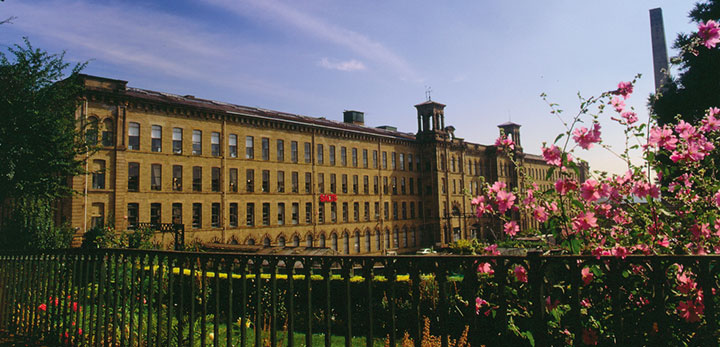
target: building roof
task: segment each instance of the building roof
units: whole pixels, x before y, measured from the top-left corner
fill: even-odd
[[[426,105],[434,104],[439,105],[443,107],[447,106],[446,105],[432,100],[428,100],[422,103],[418,103],[420,104],[415,105],[415,107]]]
[[[520,127],[522,125],[510,121],[503,123],[497,126],[499,127],[514,126]]]

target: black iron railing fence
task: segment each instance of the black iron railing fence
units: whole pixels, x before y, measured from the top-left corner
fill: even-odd
[[[671,344],[718,345],[717,299],[719,256],[629,256],[625,259],[610,257],[540,255],[534,252],[526,256],[287,256],[123,250],[83,250],[75,249],[36,253],[0,253],[0,332],[29,336],[53,345],[153,346],[338,345],[395,346],[404,340],[417,346],[433,337],[444,347],[465,335],[471,345],[556,345],[592,343],[623,345]],[[692,316],[679,305],[701,289],[704,294],[698,303],[703,308]],[[692,281],[687,287],[679,287],[679,264]]]

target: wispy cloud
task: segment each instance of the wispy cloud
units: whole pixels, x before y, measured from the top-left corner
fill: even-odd
[[[233,0],[205,0],[206,2],[223,8],[240,16],[254,18],[259,16],[281,23],[280,27],[295,31],[299,30],[307,35],[323,40],[344,48],[368,60],[391,69],[403,79],[412,80],[420,80],[419,76],[407,61],[381,43],[355,31],[330,23],[310,14],[292,7],[283,2],[271,0],[240,2]]]
[[[252,71],[242,70],[243,66],[252,66],[264,52],[260,46],[250,43],[241,43],[228,37],[215,34],[212,30],[195,23],[191,20],[148,8],[118,3],[108,4],[98,4],[79,1],[69,2],[53,0],[34,3],[9,2],[4,10],[18,17],[10,29],[19,29],[34,42],[39,37],[67,50],[69,54],[81,61],[91,59],[119,66],[126,70],[150,76],[160,74],[175,80],[200,81],[241,91],[264,95],[290,97],[299,99],[308,98],[303,93],[254,75]],[[254,56],[247,52],[255,52]]]
[[[346,61],[332,61],[327,58],[323,58],[319,61],[318,65],[324,68],[333,70],[346,71],[352,71],[365,70],[366,66],[360,61],[354,59]]]

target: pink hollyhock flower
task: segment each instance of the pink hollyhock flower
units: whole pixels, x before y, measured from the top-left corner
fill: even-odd
[[[43,312],[47,311],[47,305],[44,303],[43,303],[38,306],[38,310],[43,311]]]
[[[492,192],[496,194],[507,187],[506,183],[501,181],[497,181],[488,189]]]
[[[489,304],[487,301],[478,297],[476,297],[475,305],[476,311],[476,315],[478,315],[481,307],[482,308],[484,306]]]
[[[592,228],[598,227],[597,220],[594,212],[584,212],[586,213],[581,213],[573,219],[572,223],[573,227],[579,231],[583,231]]]
[[[714,48],[720,41],[720,26],[713,20],[709,20],[704,23],[700,22],[698,29],[698,35],[700,38],[703,45],[709,49]]]
[[[628,111],[626,112],[621,113],[621,117],[624,118],[627,124],[632,124],[638,121],[638,118],[635,112]]]
[[[573,139],[578,145],[584,149],[591,149],[594,143],[599,143],[601,140],[600,136],[601,136],[600,128],[601,128],[599,123],[594,123],[592,129],[588,129],[584,127],[581,127],[573,131]]]
[[[585,345],[597,345],[598,341],[598,336],[596,331],[592,329],[584,328],[583,327],[582,336],[582,340]]]
[[[515,267],[514,272],[516,279],[520,282],[526,283],[528,282],[527,271],[523,266],[519,265]]]
[[[628,253],[627,249],[625,247],[621,246],[617,246],[612,249],[612,255],[613,255],[622,259],[625,259]]]
[[[692,323],[700,321],[700,315],[702,315],[704,310],[704,305],[701,303],[696,304],[693,300],[689,300],[685,301],[678,302],[677,309],[678,315],[684,319],[688,322]]]
[[[512,139],[508,138],[507,135],[501,135],[501,136],[497,138],[495,142],[495,146],[500,147],[506,147],[510,149],[510,150],[514,150],[515,146],[514,141],[513,143]]]
[[[713,197],[713,201],[716,205],[720,207],[720,190],[718,190],[718,191]]]
[[[709,223],[702,223],[700,224],[693,224],[690,228],[691,233],[692,233],[694,238],[697,239],[702,238],[700,237],[706,238],[710,237],[710,234]]]
[[[537,221],[541,223],[543,223],[548,220],[548,215],[545,208],[541,206],[536,206],[533,210],[532,215],[533,213],[533,218]]]
[[[620,113],[623,112],[624,108],[625,108],[625,104],[623,100],[617,97],[614,97],[610,102],[611,105],[615,108],[616,112]]]
[[[556,299],[553,301],[552,302],[550,296],[547,296],[546,299],[546,308],[548,311],[552,311],[554,309],[559,305],[560,301],[557,299]]]
[[[666,248],[669,247],[670,244],[668,239],[666,235],[662,240],[658,240],[657,244],[662,247]]]
[[[478,264],[477,272],[482,273],[490,274],[490,275],[494,274],[494,270],[493,270],[491,265],[492,264],[485,262]]]
[[[581,306],[588,308],[592,306],[592,305],[589,299],[587,298],[585,298],[580,301]]]
[[[555,188],[558,193],[562,195],[566,194],[570,191],[575,190],[577,189],[577,185],[575,181],[569,179],[563,178],[559,179],[555,182]]]
[[[498,206],[498,210],[500,213],[504,213],[512,207],[516,198],[513,193],[509,193],[503,190],[498,192],[496,198]]]
[[[474,205],[478,205],[479,203],[484,201],[484,196],[477,196],[471,200],[471,204]]]
[[[684,294],[688,294],[695,290],[697,287],[697,283],[684,272],[680,272],[676,275],[679,284],[677,288],[680,292]]]
[[[585,267],[581,270],[582,280],[583,282],[586,286],[590,284],[594,278],[594,274],[590,269],[589,267]]]
[[[515,221],[511,221],[504,224],[504,232],[511,237],[516,235],[519,231],[519,227]]]
[[[562,165],[562,153],[559,147],[553,145],[549,147],[542,147],[542,154],[545,160],[548,165],[558,166],[558,167]]]
[[[614,94],[623,96],[624,99],[627,99],[633,91],[633,86],[632,82],[621,82],[618,85],[618,89],[612,93]]]
[[[484,202],[481,202],[477,205],[476,210],[476,214],[478,218],[480,218],[486,213],[493,213],[494,211],[492,205],[489,204]]]
[[[501,252],[497,251],[497,244],[493,244],[484,248],[484,251],[488,253],[490,255],[500,255],[500,253]]]
[[[667,150],[675,150],[678,140],[673,134],[672,130],[666,125],[663,127],[654,127],[650,130],[650,134],[648,140],[648,146],[657,147],[661,147]]]
[[[678,133],[680,137],[686,140],[690,139],[696,135],[696,128],[690,124],[682,120],[680,120],[674,129],[676,133]]]
[[[582,198],[588,201],[592,202],[596,201],[600,199],[599,184],[598,182],[592,179],[589,179],[581,184],[580,190]]]
[[[720,129],[720,121],[714,116],[720,113],[720,109],[716,108],[712,108],[708,110],[706,118],[702,120],[702,125],[699,129],[703,132],[711,132]]]

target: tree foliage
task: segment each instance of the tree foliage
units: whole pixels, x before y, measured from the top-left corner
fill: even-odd
[[[692,45],[697,39],[697,33],[686,34],[681,32],[675,40],[673,47],[680,50],[680,54],[672,59],[672,64],[679,68],[678,76],[670,78],[656,95],[651,96],[650,103],[651,111],[656,114],[659,125],[676,123],[676,116],[681,114],[683,120],[695,125],[704,115],[707,108],[720,106],[720,51],[716,49],[710,49],[701,45]],[[689,16],[692,21],[697,23],[720,19],[720,1],[710,0],[706,2],[696,4]]]
[[[82,154],[86,153],[88,147],[82,136],[75,117],[83,88],[79,73],[86,64],[79,64],[72,67],[63,60],[64,54],[51,54],[32,47],[27,38],[23,45],[15,45],[0,53],[0,164],[0,210],[3,214],[0,236],[0,243],[6,247],[25,248],[42,248],[59,246],[56,242],[45,239],[57,236],[59,227],[53,224],[53,203],[59,199],[70,196],[73,192],[67,183],[70,177],[83,173]],[[64,75],[69,70],[69,76]]]

